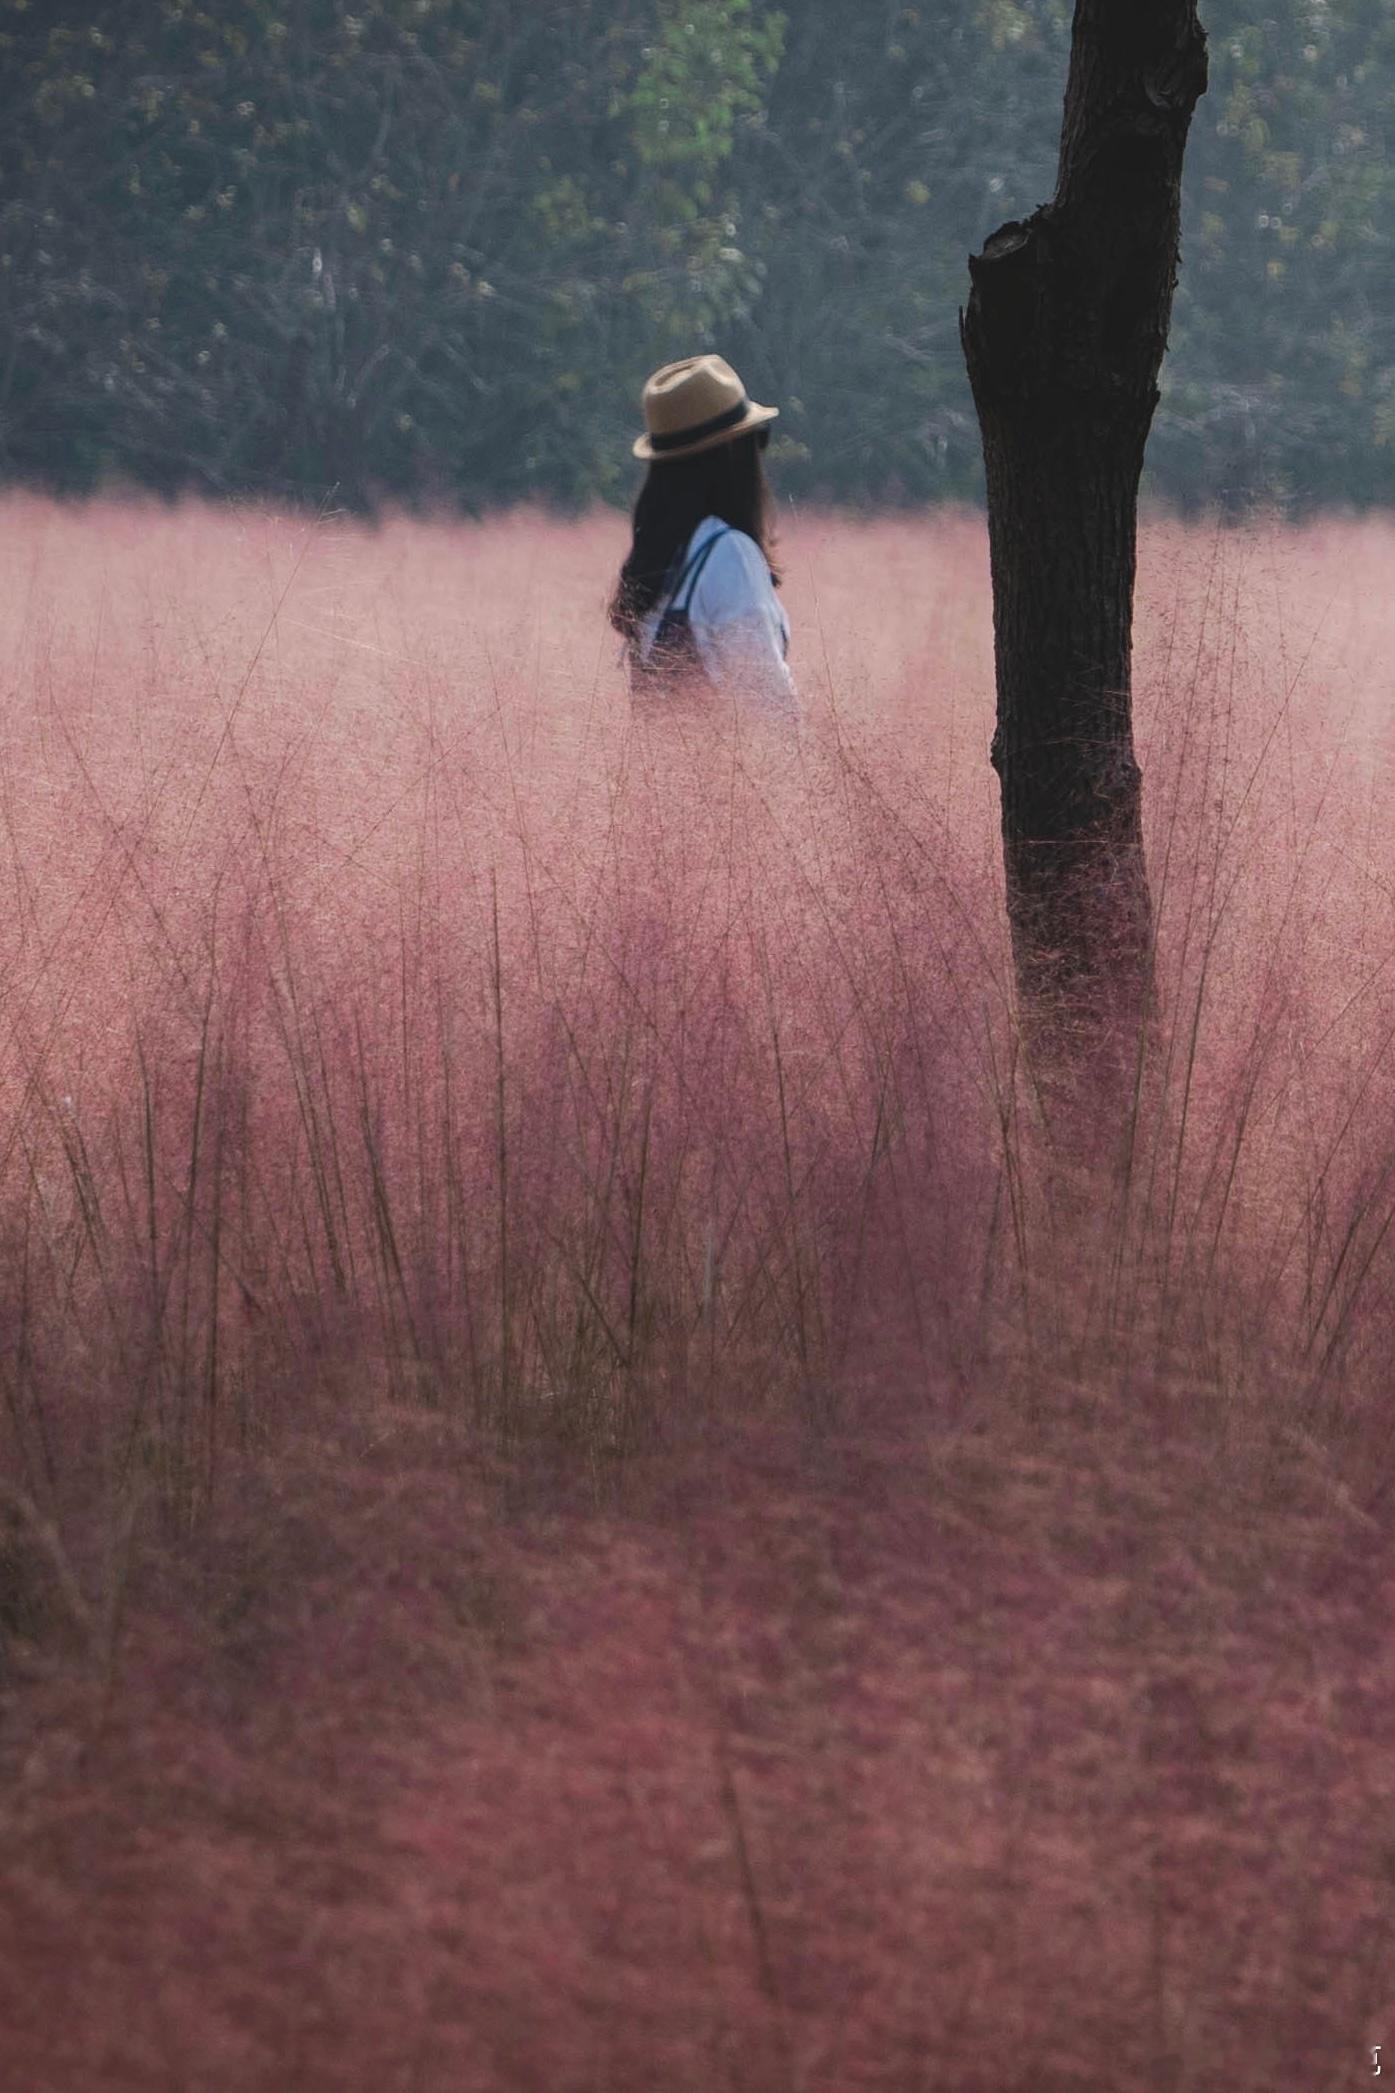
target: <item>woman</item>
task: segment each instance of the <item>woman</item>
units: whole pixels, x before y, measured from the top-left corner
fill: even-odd
[[[633,690],[661,693],[683,686],[749,696],[788,713],[794,709],[794,686],[785,660],[790,627],[775,592],[779,580],[769,563],[773,542],[770,495],[762,456],[777,409],[751,402],[737,373],[719,356],[705,355],[667,365],[650,377],[642,395],[646,432],[634,443],[634,454],[650,466],[634,510],[633,540],[610,607],[611,622],[626,640]]]

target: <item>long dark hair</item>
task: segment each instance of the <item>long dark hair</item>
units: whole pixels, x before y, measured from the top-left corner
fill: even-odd
[[[633,510],[633,541],[609,607],[610,623],[630,639],[662,596],[670,570],[700,522],[711,515],[753,538],[770,564],[774,547],[773,503],[762,455],[768,430],[762,429],[686,458],[651,464]],[[772,580],[780,581],[771,563]]]

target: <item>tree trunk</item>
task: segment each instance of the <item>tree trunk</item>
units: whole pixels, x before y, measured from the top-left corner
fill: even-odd
[[[1000,777],[1007,898],[1020,1003],[1033,1035],[1130,1037],[1147,1004],[1152,928],[1131,717],[1131,651],[1138,486],[1166,343],[1178,261],[1181,170],[1192,111],[1206,84],[1206,42],[1195,0],[1077,0],[1056,194],[1026,222],[1005,224],[970,261],[971,295],[960,328],[985,451],[995,626],[998,719],[991,757]]]

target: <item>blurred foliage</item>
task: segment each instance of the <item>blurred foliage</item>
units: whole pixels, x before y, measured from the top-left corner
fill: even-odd
[[[956,337],[969,248],[1051,190],[1069,31],[1068,0],[790,1],[781,11],[750,0],[59,0],[0,0],[0,473],[76,491],[121,476],[158,487],[485,504],[540,494],[567,503],[627,493],[637,392],[648,368],[691,347],[720,346],[784,413],[775,452],[785,490],[847,500],[920,500],[977,494],[978,440]],[[1151,462],[1154,490],[1181,504],[1383,502],[1395,463],[1395,14],[1386,0],[1275,0],[1261,19],[1246,0],[1209,0],[1213,85],[1192,130],[1181,286]]]

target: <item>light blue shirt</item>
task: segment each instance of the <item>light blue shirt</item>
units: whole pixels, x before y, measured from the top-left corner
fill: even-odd
[[[795,690],[785,657],[791,629],[773,584],[764,553],[752,538],[709,515],[694,531],[679,566],[686,566],[715,533],[725,532],[701,567],[689,604],[689,623],[702,665],[716,689],[754,698],[786,712],[794,706]],[[641,625],[639,639],[641,659],[647,659],[669,598],[662,598]]]

